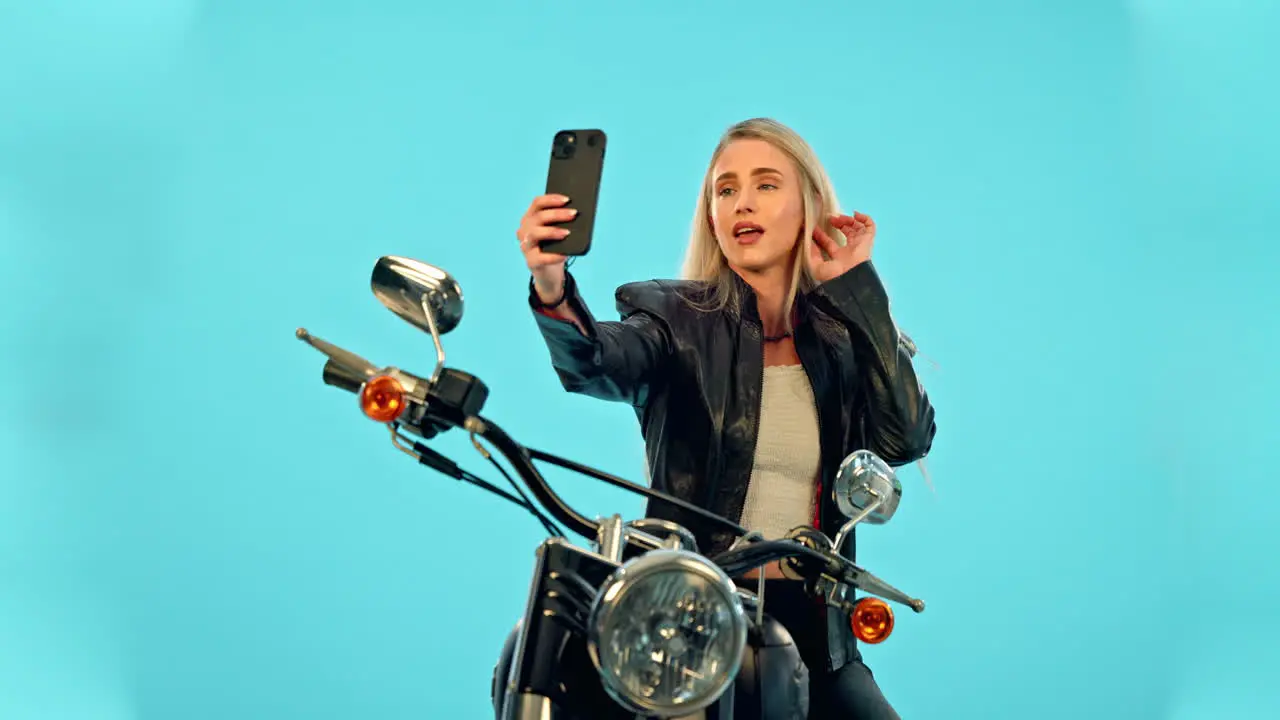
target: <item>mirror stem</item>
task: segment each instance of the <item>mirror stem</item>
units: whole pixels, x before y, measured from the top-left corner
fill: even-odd
[[[841,528],[838,532],[834,540],[834,547],[836,552],[840,552],[847,537],[853,531],[854,527],[874,511],[879,508],[883,501],[883,498],[873,490],[869,488],[865,488],[866,492],[875,499],[870,503],[857,514],[849,519]]]
[[[437,361],[430,379],[430,384],[434,385],[438,381],[445,364],[445,353],[441,341],[434,313],[426,293],[422,293],[420,303],[425,315],[437,356]]]

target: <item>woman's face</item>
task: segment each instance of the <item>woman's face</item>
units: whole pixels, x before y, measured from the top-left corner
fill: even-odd
[[[738,270],[756,273],[789,268],[793,250],[802,230],[804,218],[801,178],[795,165],[788,156],[768,142],[752,139],[732,141],[720,154],[711,172],[711,211],[714,234],[730,266]]]

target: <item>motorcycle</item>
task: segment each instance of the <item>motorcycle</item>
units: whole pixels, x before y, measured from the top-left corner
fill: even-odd
[[[490,391],[481,379],[446,364],[442,337],[458,326],[463,314],[463,295],[457,280],[440,268],[406,257],[386,256],[376,261],[371,280],[373,293],[386,308],[431,337],[437,359],[429,375],[419,376],[395,367],[381,367],[299,328],[297,337],[327,356],[322,382],[356,395],[364,416],[388,428],[393,446],[422,465],[500,496],[532,513],[550,535],[539,545],[524,617],[518,622],[495,669],[492,698],[498,720],[643,719],[805,718],[808,712],[807,671],[787,630],[768,615],[763,572],[754,588],[733,581],[752,570],[777,561],[786,577],[799,581],[816,599],[847,612],[856,637],[867,644],[885,641],[895,628],[891,602],[923,613],[924,604],[869,573],[837,552],[855,526],[888,523],[898,508],[903,487],[889,465],[868,450],[853,451],[842,463],[829,489],[846,521],[834,539],[811,527],[798,527],[782,539],[767,540],[726,519],[656,490],[515,442],[498,424],[480,414]],[[737,539],[728,550],[713,558],[700,553],[693,532],[672,522],[652,518],[586,517],[570,506],[550,487],[534,462],[550,464],[691,512],[710,525],[731,531]],[[482,479],[430,447],[427,442],[452,428],[468,432],[473,446],[505,476],[513,493]],[[507,460],[522,482],[517,483],[485,445]],[[570,542],[565,529],[587,541],[587,548]],[[854,588],[867,595],[852,601]]]

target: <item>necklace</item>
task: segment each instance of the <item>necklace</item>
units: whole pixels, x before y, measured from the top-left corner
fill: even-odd
[[[777,342],[792,336],[792,332],[788,331],[779,335],[773,336],[767,335],[763,336],[763,341],[767,343]]]

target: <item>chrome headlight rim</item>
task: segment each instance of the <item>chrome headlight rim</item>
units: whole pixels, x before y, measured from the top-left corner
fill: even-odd
[[[605,580],[590,610],[587,626],[587,650],[607,694],[630,712],[659,717],[677,717],[698,712],[710,706],[730,690],[741,668],[749,631],[747,616],[734,583],[722,569],[701,555],[686,550],[665,549],[651,551],[623,564]],[[616,608],[626,591],[641,584],[643,580],[654,575],[673,571],[691,573],[715,591],[728,610],[733,649],[728,657],[720,680],[698,699],[675,706],[657,704],[635,696],[614,679],[614,675],[603,667],[600,654],[602,621],[605,615]]]

